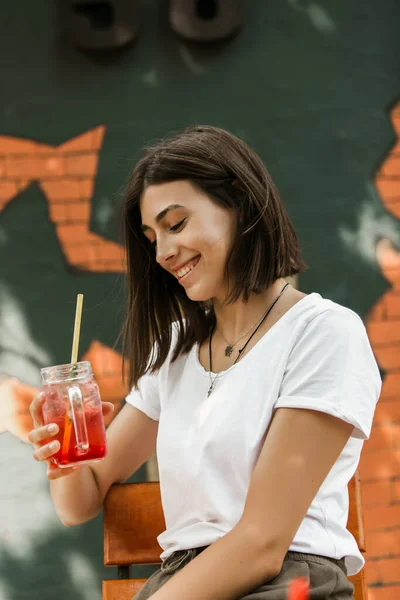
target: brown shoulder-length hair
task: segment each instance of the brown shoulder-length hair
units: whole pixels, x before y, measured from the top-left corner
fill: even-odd
[[[129,361],[129,384],[135,387],[144,373],[157,371],[166,360],[172,341],[172,323],[177,322],[178,338],[171,358],[172,362],[182,353],[188,352],[195,342],[202,343],[208,335],[215,318],[210,303],[191,301],[177,280],[156,262],[154,249],[141,231],[140,200],[146,186],[180,180],[188,180],[221,206],[237,212],[236,238],[227,259],[226,274],[232,284],[227,302],[231,303],[240,298],[246,302],[251,294],[259,294],[280,278],[292,276],[304,271],[306,266],[301,259],[296,234],[271,177],[256,152],[241,140],[224,130],[213,126],[196,126],[148,148],[134,169],[126,186],[122,210],[122,221],[127,258],[127,317],[122,331],[124,361]]]

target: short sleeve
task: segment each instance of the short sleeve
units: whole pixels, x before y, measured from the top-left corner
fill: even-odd
[[[160,402],[158,380],[158,373],[152,374],[148,373],[140,378],[137,388],[133,388],[126,398],[126,402],[137,408],[146,414],[150,418],[156,421],[159,421],[160,415]]]
[[[352,310],[328,310],[314,318],[307,326],[290,353],[275,408],[285,407],[311,409],[324,412],[354,425],[352,437],[363,439],[369,439],[375,408],[381,391],[381,377],[369,341],[365,327],[361,319]]]

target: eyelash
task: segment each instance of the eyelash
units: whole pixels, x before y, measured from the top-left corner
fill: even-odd
[[[183,219],[175,225],[170,228],[170,231],[176,232],[177,231],[181,228],[186,221],[186,217],[185,219]],[[154,242],[151,242],[151,247],[154,248],[156,247],[156,241],[152,241]]]

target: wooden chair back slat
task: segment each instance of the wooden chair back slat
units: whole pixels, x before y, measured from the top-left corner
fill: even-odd
[[[364,530],[362,509],[360,476],[358,471],[357,471],[350,481],[348,486],[349,498],[349,511],[347,527],[354,537],[361,552],[365,552],[366,551]]]
[[[354,600],[368,600],[366,581],[365,583],[365,577],[364,570],[361,570],[359,573],[353,576],[349,576],[348,578],[354,586],[355,590],[353,596]]]
[[[157,536],[165,530],[165,522],[161,504],[160,489],[158,482],[147,482],[143,483],[123,484],[113,485],[107,495],[104,505],[104,564],[119,566],[133,564],[148,564],[160,562],[161,549],[157,542]]]

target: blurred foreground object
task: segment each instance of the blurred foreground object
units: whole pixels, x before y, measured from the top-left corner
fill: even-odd
[[[179,35],[188,40],[202,42],[211,42],[227,38],[238,32],[242,24],[242,14],[240,0],[170,0],[170,23],[173,30]]]
[[[309,586],[308,581],[300,577],[293,581],[289,587],[289,591],[288,600],[309,600]]]
[[[135,8],[136,0],[58,0],[58,10],[60,26],[63,34],[72,44],[78,48],[86,50],[111,50],[123,47],[132,42],[136,37],[138,25]]]

